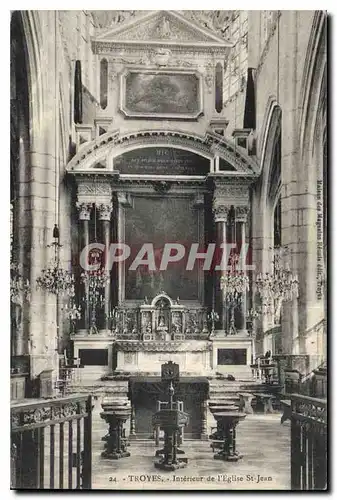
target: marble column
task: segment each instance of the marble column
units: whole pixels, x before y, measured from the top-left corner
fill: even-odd
[[[221,260],[221,245],[223,245],[223,252],[227,252],[224,244],[226,244],[227,221],[230,208],[221,204],[213,203],[213,210],[216,228],[216,251],[219,256],[217,265],[219,265]],[[223,298],[224,294],[221,290],[221,278],[225,273],[226,269],[222,270],[214,271],[214,308],[219,316],[218,329],[226,330],[227,326],[226,315],[226,307]],[[227,264],[225,261],[223,268],[226,268]]]
[[[237,236],[241,240],[240,263],[239,267],[245,275],[247,274],[246,267],[246,227],[249,210],[248,206],[236,206],[235,209],[235,221],[239,224],[240,230]],[[239,330],[246,331],[247,311],[247,293],[246,291],[242,293]]]
[[[89,225],[90,215],[92,207],[92,203],[77,203],[77,207],[79,214],[79,220],[81,221],[81,225],[80,229],[81,235],[80,252],[89,245]],[[84,302],[84,329],[87,330],[89,329],[89,309],[86,299]],[[84,290],[86,298],[88,295],[87,285],[86,284]],[[82,273],[83,269],[80,269],[80,273]]]
[[[112,203],[103,203],[97,206],[98,212],[99,220],[102,221],[103,227],[103,241],[105,248],[105,265],[107,268],[108,261],[110,242],[111,227],[110,222],[112,210]],[[104,307],[105,329],[108,330],[109,328],[110,298],[110,281],[105,285],[104,296]],[[110,270],[106,268],[106,271],[110,274]]]

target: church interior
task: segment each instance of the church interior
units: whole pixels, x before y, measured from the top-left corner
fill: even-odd
[[[67,11],[12,11],[10,23],[10,181],[11,449],[11,488],[106,489],[141,488],[321,490],[327,486],[327,128],[327,14],[322,11],[167,11]]]

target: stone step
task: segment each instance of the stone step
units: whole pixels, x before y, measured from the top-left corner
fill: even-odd
[[[223,395],[214,397],[210,397],[210,401],[222,401],[226,402],[239,401],[240,399],[240,397],[238,396],[234,396],[226,394]]]

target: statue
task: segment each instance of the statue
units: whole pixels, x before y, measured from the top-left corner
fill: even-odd
[[[180,317],[179,313],[174,313],[173,316],[172,321],[172,325],[173,333],[176,334],[180,334],[181,332],[182,326]]]
[[[165,321],[163,315],[161,315],[159,319],[159,328],[161,328],[165,327]]]
[[[158,35],[162,38],[168,38],[171,36],[170,25],[169,21],[165,18],[163,18],[160,25],[158,26],[157,31]]]

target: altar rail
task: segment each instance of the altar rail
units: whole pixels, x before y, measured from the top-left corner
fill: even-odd
[[[327,487],[327,401],[323,399],[313,398],[296,394],[291,394],[286,397],[291,400],[291,488],[294,490],[325,490]]]
[[[92,401],[91,396],[74,395],[62,398],[34,401],[26,400],[20,403],[11,404],[11,489],[91,489],[91,450],[92,416]]]

